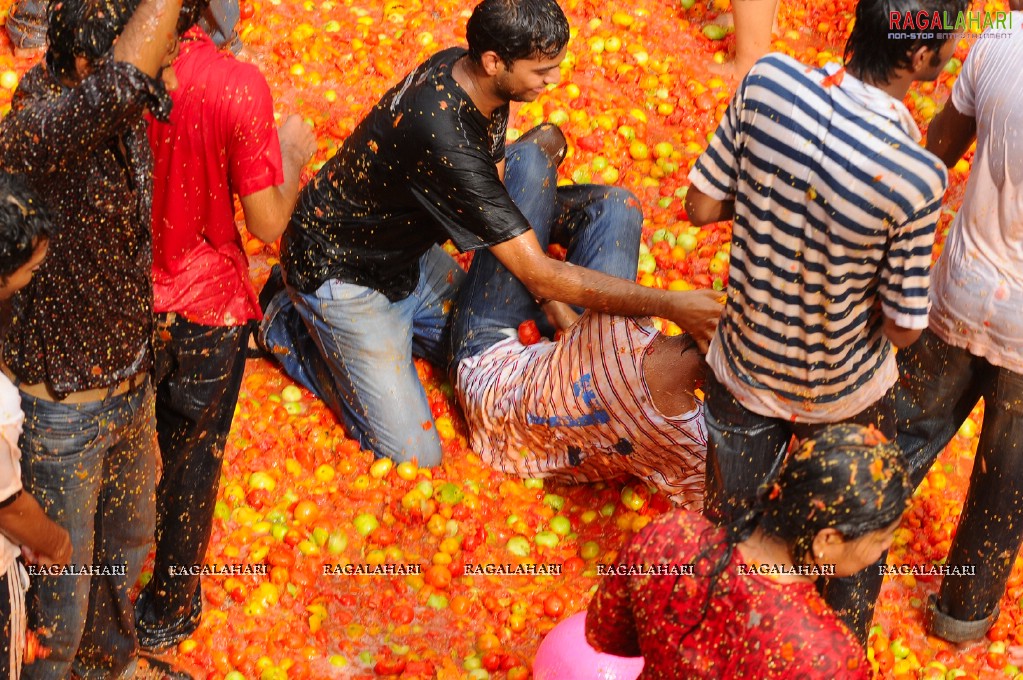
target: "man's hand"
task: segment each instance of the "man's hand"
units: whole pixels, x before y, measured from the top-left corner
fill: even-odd
[[[44,567],[63,566],[69,564],[72,554],[72,547],[69,534],[66,530],[58,525],[54,524],[48,532],[50,536],[45,547],[38,545],[33,549],[26,544],[21,546],[22,555],[26,563],[33,564]]]
[[[711,340],[715,334],[720,315],[723,309],[724,293],[710,289],[676,292],[673,304],[675,312],[667,318],[675,323],[692,336],[696,342],[701,353],[706,354]]]
[[[246,221],[246,226],[250,233],[266,243],[274,243],[285,230],[299,195],[299,181],[302,168],[309,162],[316,150],[316,140],[312,127],[297,114],[288,116],[278,130],[284,177],[284,183],[278,186],[272,186],[240,198]]]
[[[278,131],[282,155],[294,164],[300,168],[310,161],[316,150],[316,138],[312,126],[307,123],[297,113],[288,116]]]
[[[542,308],[548,320],[557,330],[566,331],[578,320],[579,314],[570,306],[564,303],[554,300],[548,300],[543,304]]]

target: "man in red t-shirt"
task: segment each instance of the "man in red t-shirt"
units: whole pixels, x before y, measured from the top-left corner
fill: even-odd
[[[156,558],[153,577],[136,604],[136,625],[141,647],[157,650],[174,644],[195,630],[202,612],[199,578],[190,567],[202,564],[209,539],[223,452],[240,387],[250,326],[262,316],[248,273],[248,263],[235,221],[234,193],[239,196],[249,232],[266,243],[275,241],[286,227],[298,194],[300,172],[317,147],[312,129],[295,114],[286,119],[279,131],[275,129],[271,91],[258,69],[218,50],[208,35],[197,26],[184,35],[175,65],[179,82],[169,123],[151,123],[149,135],[154,154],[153,263],[157,432],[164,470],[157,491]]]

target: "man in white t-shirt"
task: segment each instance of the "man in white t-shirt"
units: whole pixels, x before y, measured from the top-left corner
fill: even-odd
[[[1018,158],[1016,133],[1023,129],[1023,29],[1023,0],[1012,0],[1008,22],[981,35],[972,46],[947,105],[930,125],[927,147],[952,167],[976,138],[976,151],[961,207],[951,227],[942,255],[933,269],[929,326],[919,341],[898,355],[902,386],[897,396],[898,442],[908,457],[913,482],[917,485],[982,396],[985,401],[984,423],[968,494],[946,564],[953,566],[975,566],[975,576],[945,576],[936,601],[929,606],[928,627],[931,633],[956,643],[981,638],[998,616],[998,604],[1023,538],[1023,525],[1017,518],[1023,501],[1023,331],[1023,167]]]

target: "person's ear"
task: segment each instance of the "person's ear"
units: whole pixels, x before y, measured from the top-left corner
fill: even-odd
[[[494,77],[506,68],[503,62],[496,52],[492,51],[485,51],[480,58],[482,67],[487,76]]]
[[[89,75],[92,70],[88,60],[84,56],[75,56],[75,69],[78,80],[80,81]]]
[[[936,49],[921,45],[910,52],[911,68],[914,75],[915,75],[932,68],[932,62],[936,53]]]
[[[845,540],[843,535],[835,529],[829,527],[819,531],[814,538],[811,545],[812,555],[812,559],[819,564],[825,564],[834,563],[830,557],[835,549],[841,548]]]

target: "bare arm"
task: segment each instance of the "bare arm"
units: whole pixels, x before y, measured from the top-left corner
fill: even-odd
[[[899,326],[887,316],[883,316],[883,332],[890,342],[898,348],[904,348],[913,344],[922,334],[922,330],[918,329],[907,329]]]
[[[286,228],[298,198],[300,173],[315,151],[316,141],[311,127],[297,115],[291,115],[286,119],[279,132],[283,166],[284,181],[281,185],[268,187],[240,198],[248,231],[265,243],[271,243],[281,236]]]
[[[28,548],[28,554],[36,562],[44,566],[67,564],[71,558],[72,548],[68,532],[47,517],[35,499],[28,492],[21,492],[14,501],[0,509],[0,531],[16,544]]]
[[[671,320],[692,334],[704,352],[714,332],[722,307],[718,299],[722,294],[712,291],[672,292],[644,287],[632,282],[549,258],[541,249],[534,232],[530,230],[505,242],[492,247],[491,251],[526,287],[535,297],[560,301],[568,304],[626,316],[657,316]]]
[[[691,222],[695,227],[721,221],[730,220],[734,217],[734,201],[720,201],[709,196],[698,189],[694,186],[690,186],[687,192],[685,202],[685,209]]]
[[[963,114],[958,111],[950,98],[942,110],[934,117],[928,129],[926,147],[930,151],[939,157],[947,167],[953,167],[975,140],[977,131],[975,118]]]
[[[155,78],[170,61],[177,43],[176,26],[182,5],[182,0],[142,0],[120,37],[116,40],[113,51],[115,60],[132,64],[145,74]]]

